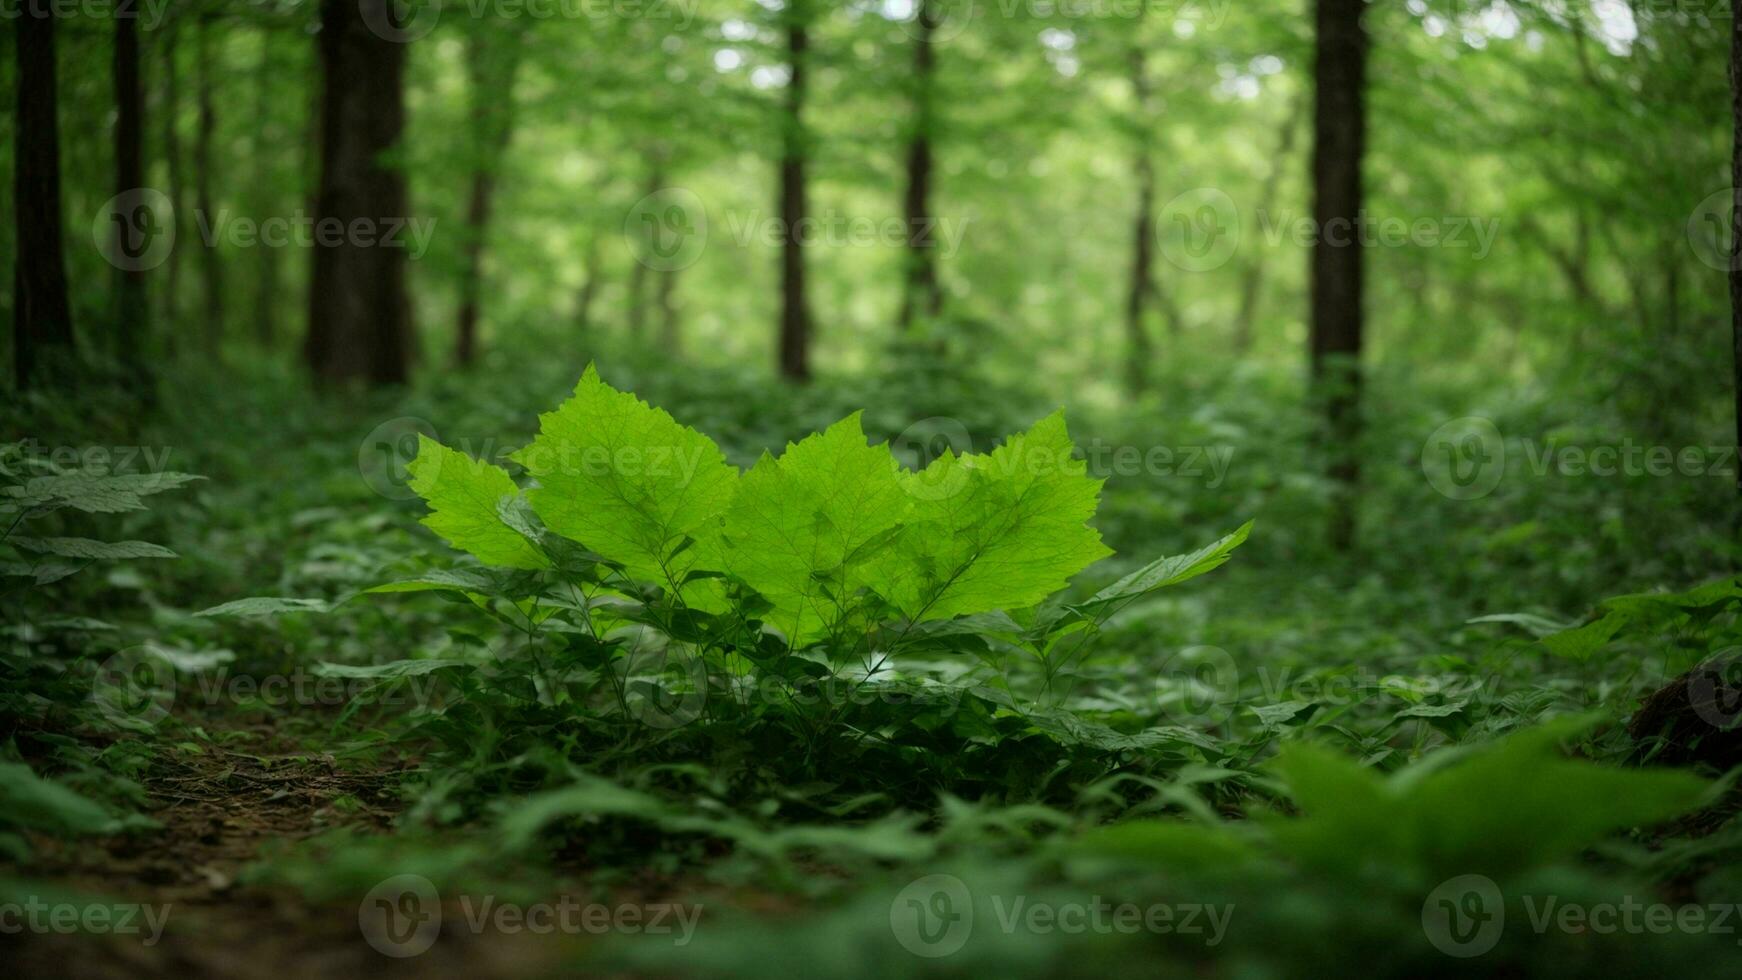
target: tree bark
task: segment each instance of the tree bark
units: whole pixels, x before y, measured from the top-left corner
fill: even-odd
[[[485,243],[493,211],[498,171],[513,134],[512,106],[514,83],[519,61],[519,34],[480,34],[473,37],[468,52],[469,110],[474,157],[468,199],[455,354],[455,362],[463,367],[474,363],[478,347],[478,326],[482,298]]]
[[[808,0],[789,0],[786,11],[790,77],[787,88],[783,153],[780,168],[779,188],[782,246],[782,301],[778,349],[778,365],[781,376],[802,383],[810,378],[811,320],[806,296],[804,252],[799,230],[807,212],[805,162],[808,149],[803,123],[808,37],[807,28]]]
[[[163,102],[160,108],[163,149],[166,166],[166,194],[170,202],[170,223],[175,232],[172,247],[167,259],[161,301],[161,312],[165,328],[161,331],[164,354],[173,356],[179,346],[179,314],[182,253],[187,249],[187,243],[182,234],[184,207],[181,143],[178,128],[180,101],[180,81],[177,48],[178,24],[172,20],[162,30],[164,66]]]
[[[1126,360],[1128,391],[1134,396],[1142,394],[1147,387],[1153,349],[1145,323],[1145,314],[1148,300],[1159,295],[1153,268],[1155,176],[1148,146],[1149,98],[1146,57],[1141,47],[1133,47],[1129,53],[1130,80],[1133,88],[1137,136],[1134,149],[1134,176],[1137,189],[1137,200],[1133,226],[1133,263],[1126,308],[1127,355]]]
[[[387,19],[391,0],[322,0],[319,46],[323,74],[321,159],[305,360],[316,378],[327,381],[359,380],[375,385],[402,383],[409,377],[412,333],[403,248],[362,241],[349,234],[323,235],[320,230],[329,225],[346,228],[373,223],[379,236],[409,217],[404,174],[382,162],[382,156],[398,145],[404,128],[403,78],[406,45],[382,39],[367,27],[361,8],[372,7],[372,15]]]
[[[1360,472],[1356,444],[1360,436],[1361,355],[1363,340],[1363,257],[1356,222],[1362,203],[1361,161],[1364,153],[1366,64],[1369,42],[1361,22],[1364,0],[1316,0],[1315,108],[1313,166],[1313,209],[1318,235],[1311,252],[1311,367],[1314,395],[1325,415],[1324,443],[1327,453],[1327,474],[1336,486],[1330,530],[1333,546],[1350,547],[1355,539],[1355,501]]]
[[[261,56],[255,83],[256,100],[252,150],[255,163],[256,197],[260,204],[258,213],[262,218],[273,213],[273,204],[277,200],[278,174],[267,164],[275,155],[277,128],[268,125],[273,108],[273,96],[279,89],[281,67],[273,56],[273,28],[263,27],[261,33]],[[281,282],[280,249],[262,244],[257,249],[258,265],[252,316],[255,322],[256,341],[269,350],[277,344],[279,295]]]
[[[114,151],[116,170],[116,195],[131,195],[143,188],[143,101],[140,77],[140,54],[135,3],[125,3],[116,9],[113,61],[113,81],[117,115],[114,133]],[[143,365],[140,360],[142,340],[147,329],[148,312],[144,269],[124,268],[117,271],[117,313],[116,352],[125,369],[143,373]]]
[[[1742,452],[1742,0],[1732,0],[1730,68],[1732,95],[1733,144],[1732,149],[1732,236],[1729,272],[1729,288],[1732,310],[1733,382],[1736,405],[1736,444]],[[1742,467],[1737,468],[1737,490],[1742,494]]]
[[[1236,316],[1233,334],[1233,346],[1236,354],[1246,354],[1251,348],[1253,329],[1261,293],[1264,270],[1264,250],[1254,248],[1251,260],[1243,271],[1239,305]],[[1294,144],[1302,102],[1298,97],[1290,104],[1279,139],[1274,162],[1263,183],[1260,195],[1259,214],[1267,215],[1274,209],[1281,178]]]
[[[54,19],[45,11],[37,13],[27,4],[15,21],[17,102],[15,150],[15,236],[14,317],[15,373],[18,386],[23,389],[55,365],[42,363],[74,350],[74,332],[68,297],[62,234]],[[57,377],[56,382],[67,383],[71,378]]]
[[[656,297],[661,319],[661,349],[668,356],[677,356],[682,351],[682,335],[676,298],[676,291],[679,269],[664,269],[659,274]]]
[[[602,280],[602,261],[599,237],[596,233],[589,238],[584,260],[583,271],[585,278],[577,297],[576,314],[576,328],[583,336],[592,330],[592,312]]]
[[[919,32],[914,42],[913,115],[906,163],[907,179],[904,206],[907,235],[906,274],[898,326],[909,331],[920,316],[934,317],[939,313],[942,303],[932,231],[931,199],[933,170],[932,132],[934,127],[935,86],[935,62],[934,35],[939,21],[934,0],[921,0],[916,21]]]
[[[628,292],[628,324],[630,333],[633,337],[642,338],[646,337],[648,304],[647,293],[648,276],[653,258],[651,237],[644,237],[635,256],[627,286]],[[663,189],[665,180],[662,162],[662,150],[658,147],[650,147],[646,152],[653,163],[644,192],[644,197],[651,197]],[[650,236],[656,233],[644,226],[637,226],[636,233],[643,236]]]
[[[203,15],[197,23],[196,46],[196,94],[198,117],[195,148],[194,171],[196,206],[199,212],[199,221],[208,235],[218,228],[213,202],[212,146],[216,125],[211,54],[212,21]],[[203,236],[200,252],[202,260],[205,338],[208,355],[215,358],[221,355],[224,330],[223,275],[222,260],[216,239]]]
[[[482,290],[483,236],[489,223],[495,180],[494,174],[480,168],[472,173],[466,220],[469,237],[464,246],[464,264],[460,286],[461,301],[459,306],[456,335],[455,362],[462,367],[470,366],[476,358],[480,295]]]

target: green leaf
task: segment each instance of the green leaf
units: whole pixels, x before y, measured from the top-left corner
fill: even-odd
[[[909,520],[893,546],[880,556],[869,576],[874,589],[910,619],[918,621],[1034,605],[1067,585],[1070,577],[1111,552],[1087,522],[1094,514],[1102,481],[1088,478],[1084,462],[1075,459],[1062,411],[1037,422],[1028,432],[1013,436],[989,455],[942,455],[920,473],[903,474],[902,485],[915,500]]]
[[[1306,863],[1342,871],[1387,867],[1411,868],[1430,880],[1463,873],[1503,874],[1524,870],[1570,856],[1617,830],[1652,824],[1686,812],[1706,798],[1706,781],[1685,772],[1617,768],[1563,757],[1560,744],[1591,725],[1593,718],[1563,718],[1466,751],[1445,750],[1387,778],[1320,747],[1288,744],[1275,763],[1305,815],[1301,819],[1273,821],[1269,829],[1286,853]]]
[[[122,824],[98,804],[61,784],[38,776],[26,765],[18,763],[0,763],[0,821],[15,827],[66,834],[113,834]]]
[[[323,599],[275,597],[249,597],[224,603],[195,613],[196,617],[254,617],[299,612],[328,612],[330,605]]]
[[[82,538],[54,537],[49,538],[27,537],[12,537],[7,541],[25,550],[65,557],[96,560],[109,559],[177,558],[176,552],[158,545],[141,541],[106,542]]]
[[[758,592],[775,607],[768,621],[785,632],[794,647],[827,634],[834,625],[849,616],[851,595],[866,583],[867,564],[892,542],[890,531],[898,526],[911,504],[901,487],[898,464],[885,445],[868,446],[858,412],[822,432],[788,446],[778,461],[766,453],[740,481],[724,527],[726,569]]]
[[[476,460],[420,434],[418,454],[406,468],[411,477],[409,487],[430,505],[432,512],[421,521],[454,547],[472,555],[486,564],[519,569],[551,568],[551,563],[525,535],[504,521],[501,511],[503,502],[515,500],[521,491],[506,471],[486,461]]]
[[[363,594],[379,594],[433,591],[456,591],[486,597],[521,599],[536,594],[538,590],[537,576],[524,571],[511,572],[482,567],[460,567],[449,569],[431,569],[411,578],[383,584],[365,590]]]
[[[475,670],[477,665],[462,660],[442,659],[420,659],[395,661],[377,665],[349,665],[323,662],[315,667],[314,673],[318,676],[327,677],[361,679],[391,679],[426,675],[444,669]]]
[[[732,504],[738,474],[711,440],[632,395],[607,386],[590,364],[570,399],[553,412],[541,415],[539,437],[512,456],[539,482],[528,494],[533,509],[548,529],[624,566],[631,576],[678,591],[693,604],[723,593],[717,579],[682,584],[689,573],[699,569],[722,571],[718,538],[722,516]]]
[[[1134,599],[1153,591],[1181,583],[1213,570],[1226,562],[1234,549],[1245,542],[1254,524],[1249,520],[1236,530],[1204,548],[1187,554],[1160,558],[1125,576],[1098,592],[1088,600],[1074,607],[1076,611],[1091,619],[1114,605]]]
[[[1256,856],[1250,845],[1223,827],[1195,825],[1173,820],[1136,820],[1091,830],[1067,846],[1071,855],[1143,862],[1179,872],[1217,872],[1248,863]]]
[[[204,477],[181,472],[95,476],[83,472],[33,478],[22,486],[6,488],[6,493],[14,499],[12,503],[29,508],[55,509],[69,507],[92,513],[118,513],[145,509],[141,497],[177,488]]]
[[[1742,599],[1742,578],[1732,577],[1710,582],[1682,593],[1644,593],[1612,597],[1599,604],[1600,615],[1590,622],[1542,637],[1541,643],[1556,655],[1580,661],[1586,661],[1617,636],[1642,629],[1659,628],[1683,622],[1693,615],[1709,615]]]

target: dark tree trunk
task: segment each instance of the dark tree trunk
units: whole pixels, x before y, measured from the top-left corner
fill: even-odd
[[[1244,354],[1250,350],[1264,273],[1264,249],[1254,249],[1250,260],[1243,271],[1239,306],[1237,311],[1233,333],[1233,347],[1236,354]],[[1266,176],[1260,194],[1259,215],[1268,215],[1273,211],[1282,175],[1294,145],[1302,102],[1297,98],[1290,104],[1279,138],[1274,162]]]
[[[657,304],[659,308],[661,321],[661,349],[666,356],[677,356],[682,350],[682,338],[677,305],[675,296],[679,270],[675,269],[660,270],[657,287]]]
[[[14,315],[15,373],[19,388],[27,387],[50,359],[71,351],[74,343],[62,242],[54,19],[45,12],[39,16],[27,4],[15,21],[17,84],[14,203],[17,251],[14,282]],[[71,378],[56,378],[64,384]]]
[[[1153,355],[1151,342],[1145,323],[1147,301],[1158,294],[1153,268],[1155,176],[1148,148],[1149,104],[1149,87],[1145,54],[1141,48],[1134,48],[1129,52],[1131,80],[1137,116],[1134,174],[1137,190],[1137,199],[1133,231],[1133,264],[1126,309],[1126,325],[1128,348],[1126,353],[1127,387],[1131,395],[1140,395],[1148,386],[1150,361]]]
[[[374,223],[377,235],[385,235],[398,222],[409,218],[404,174],[383,163],[382,156],[397,147],[404,127],[403,76],[406,45],[381,38],[368,28],[361,9],[371,7],[371,16],[387,19],[391,0],[322,0],[319,45],[323,74],[321,160],[305,360],[315,377],[329,381],[361,380],[371,384],[399,384],[408,378],[412,344],[410,310],[405,287],[405,249],[363,242],[347,234],[335,237],[319,233],[328,222],[347,228]]]
[[[1729,287],[1732,310],[1733,380],[1736,405],[1736,440],[1738,448],[1742,450],[1742,0],[1732,0],[1732,28],[1730,60],[1733,136],[1732,159],[1732,235],[1729,277]],[[1738,467],[1737,490],[1742,494],[1742,467]]]
[[[1318,235],[1311,252],[1311,367],[1315,397],[1325,413],[1324,445],[1327,451],[1327,473],[1337,486],[1331,522],[1331,542],[1342,549],[1352,545],[1355,535],[1355,501],[1360,471],[1356,443],[1360,436],[1361,356],[1363,336],[1362,248],[1355,223],[1362,203],[1361,161],[1364,153],[1366,64],[1369,42],[1361,22],[1364,0],[1316,0],[1315,108],[1313,163],[1313,209]]]
[[[466,217],[468,236],[464,248],[464,265],[460,286],[461,297],[458,314],[455,355],[456,363],[462,367],[472,364],[476,356],[480,296],[482,288],[483,237],[489,222],[495,181],[495,175],[481,167],[472,174]]]
[[[500,38],[490,33],[473,37],[468,53],[469,108],[474,166],[468,196],[464,257],[456,334],[455,361],[462,367],[474,362],[478,348],[478,326],[482,299],[484,252],[495,196],[498,170],[513,133],[512,99],[519,58],[519,35],[510,33]]]
[[[787,91],[784,143],[779,183],[782,248],[782,307],[779,333],[778,364],[781,376],[800,383],[810,378],[809,352],[811,336],[811,323],[806,294],[804,252],[798,229],[807,214],[805,164],[808,148],[803,126],[803,112],[808,44],[805,1],[789,2],[787,32],[790,76]]]
[[[904,209],[908,239],[906,274],[899,324],[904,329],[910,329],[917,318],[937,316],[942,299],[938,278],[932,228],[931,193],[933,162],[931,137],[934,126],[935,84],[935,62],[934,35],[939,21],[934,0],[921,0],[917,18],[918,34],[914,43],[913,118],[907,157],[907,180]]]
[[[221,354],[224,331],[223,275],[222,260],[215,237],[210,237],[218,228],[212,190],[212,147],[216,124],[213,96],[213,68],[210,49],[213,26],[209,18],[203,16],[197,23],[196,48],[196,78],[198,122],[196,136],[194,170],[196,205],[201,225],[208,230],[201,243],[206,352],[214,358]]]
[[[117,195],[133,195],[143,187],[143,99],[141,86],[137,13],[131,3],[116,9],[113,62],[113,79],[117,116],[114,134]],[[142,341],[147,328],[148,312],[144,270],[140,268],[121,268],[117,276],[117,318],[116,351],[125,369],[131,372],[143,372],[140,357]]]
[[[576,328],[583,336],[592,329],[592,313],[602,280],[602,262],[599,237],[596,233],[589,240],[584,260],[583,271],[585,278],[577,297],[576,320]]]
[[[645,338],[647,327],[647,313],[649,305],[647,295],[648,276],[655,257],[652,236],[657,233],[645,225],[638,225],[635,233],[644,236],[636,252],[628,283],[628,324],[631,335],[637,338]],[[663,190],[665,181],[659,148],[653,148],[646,151],[654,163],[643,196],[649,197]]]
[[[277,198],[278,175],[268,163],[275,157],[279,144],[276,127],[268,125],[273,107],[273,96],[282,84],[279,73],[282,69],[273,56],[273,30],[263,27],[261,56],[255,87],[256,100],[255,107],[253,154],[256,166],[257,197],[260,202],[259,215],[263,217],[273,213],[273,205]],[[270,349],[277,344],[279,298],[281,278],[280,249],[261,244],[257,249],[258,263],[255,299],[251,313],[255,320],[255,338],[261,346]]]
[[[165,327],[161,332],[164,353],[173,355],[179,347],[179,314],[182,255],[189,246],[181,231],[185,226],[181,144],[178,126],[181,94],[177,47],[178,28],[172,20],[163,31],[164,84],[163,103],[160,108],[163,148],[166,166],[166,194],[170,202],[170,223],[175,232],[173,245],[167,258],[161,309]]]

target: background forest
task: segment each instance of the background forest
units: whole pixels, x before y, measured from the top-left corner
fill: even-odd
[[[0,938],[25,974],[618,973],[629,975],[1324,975],[1333,970],[1659,973],[1736,962],[1741,563],[1738,458],[1732,9],[1711,0],[446,0],[0,0],[0,159],[11,219],[0,223],[8,387],[0,414]]]

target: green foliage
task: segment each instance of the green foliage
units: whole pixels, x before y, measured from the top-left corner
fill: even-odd
[[[1129,602],[1212,569],[1245,539],[1249,526],[1198,552],[1146,566],[1080,606],[1060,605],[1071,578],[1109,552],[1091,526],[1102,482],[1087,475],[1058,412],[985,454],[943,454],[919,472],[902,469],[887,444],[868,442],[857,413],[759,460],[741,475],[707,437],[603,381],[590,366],[571,399],[541,418],[537,438],[510,457],[535,481],[524,495],[506,471],[425,440],[412,467],[412,487],[431,507],[426,525],[485,564],[430,570],[369,590],[378,593],[445,592],[496,622],[493,630],[462,629],[491,655],[478,672],[443,672],[457,688],[458,704],[427,723],[427,731],[455,748],[475,749],[481,736],[524,745],[514,729],[566,719],[608,743],[640,728],[717,730],[714,747],[792,741],[808,756],[894,753],[978,743],[1021,757],[1038,735],[1057,752],[1114,761],[1119,753],[1171,745],[1212,752],[1215,743],[1177,728],[1130,733],[1037,702],[1087,650],[1105,618]],[[441,658],[346,669],[347,676],[387,678],[462,663]],[[1005,779],[1048,779],[1044,755],[1025,759]],[[283,600],[244,600],[229,612],[284,612]],[[1025,662],[1043,667],[1038,677],[1011,671]],[[805,766],[803,757],[764,764]],[[976,661],[996,670],[976,677]]]

